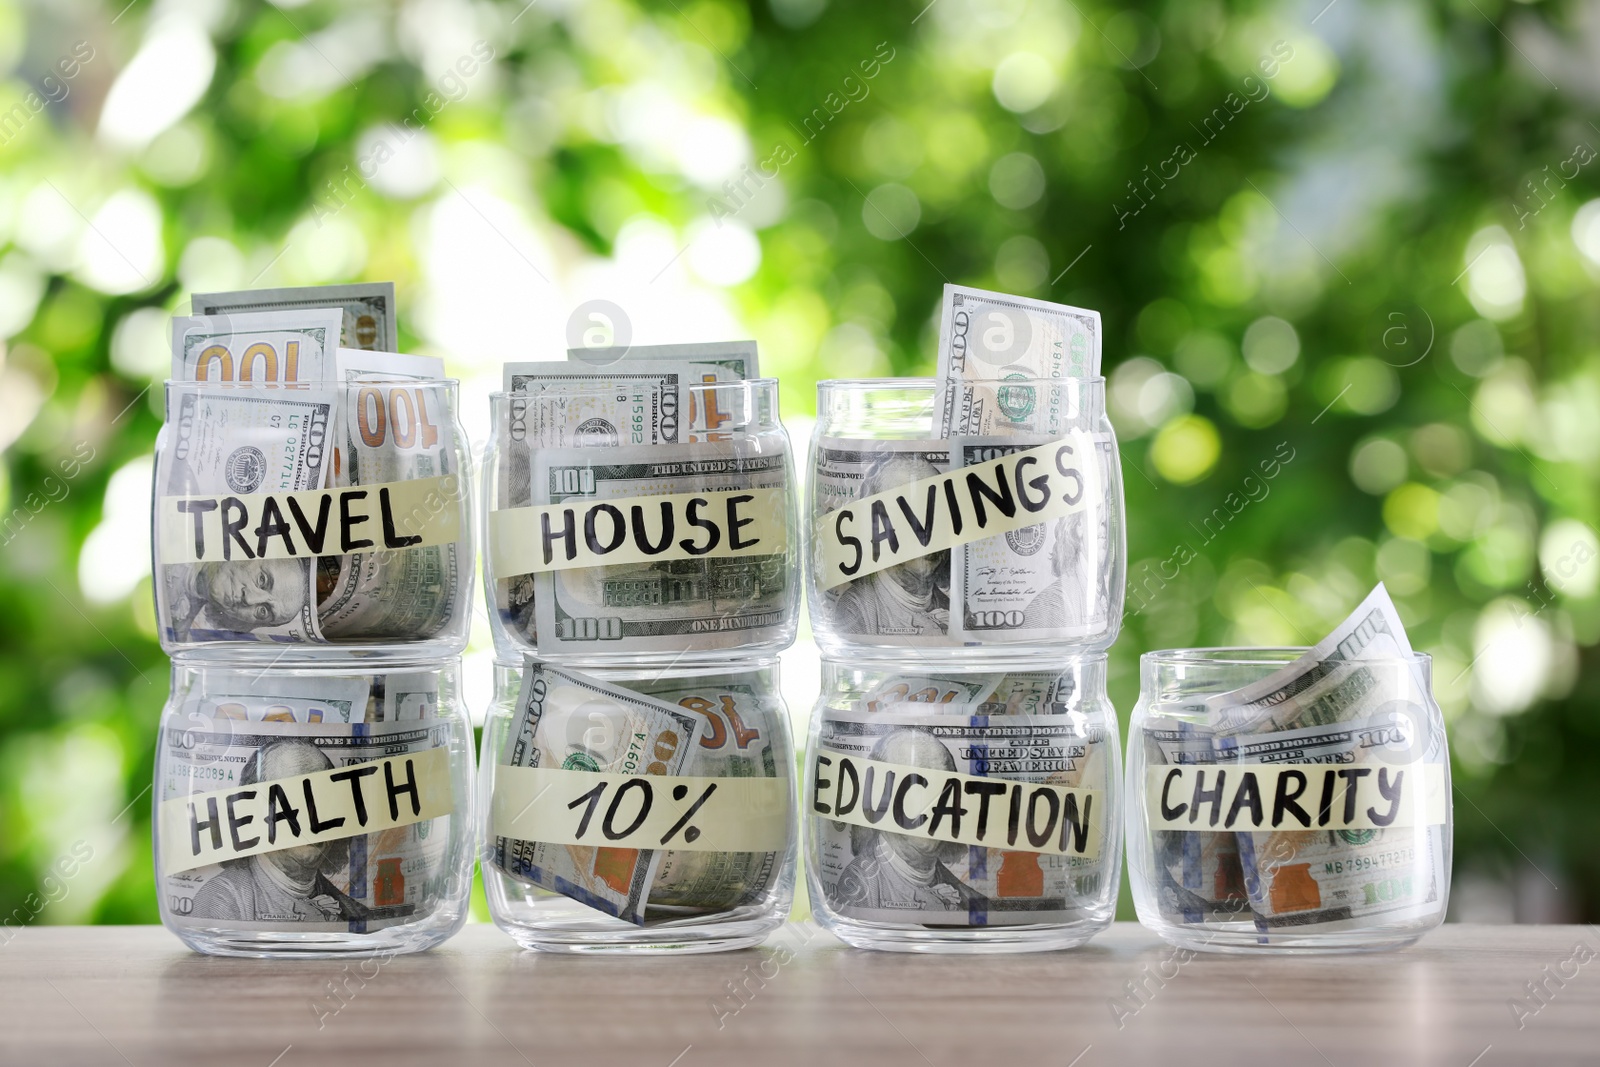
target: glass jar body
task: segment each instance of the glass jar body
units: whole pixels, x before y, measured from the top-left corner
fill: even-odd
[[[160,728],[154,783],[154,851],[162,922],[191,948],[208,954],[264,957],[386,955],[424,950],[452,936],[465,920],[473,863],[474,756],[470,728],[460,703],[460,662],[451,660],[385,666],[376,672],[353,672],[347,665],[280,665],[269,671],[174,663],[171,693]]]
[[[1116,715],[1105,694],[1104,654],[1075,657],[1024,656],[979,672],[958,667],[918,670],[876,661],[824,662],[824,688],[811,726],[802,805],[811,906],[821,924],[852,946],[898,951],[967,952],[1043,950],[1079,946],[1112,922],[1121,868],[1120,753]]]
[[[167,421],[158,437],[153,481],[152,562],[159,634],[167,654],[225,666],[274,663],[286,653],[301,658],[411,661],[460,655],[468,639],[474,548],[468,441],[459,423],[454,380],[290,382],[167,382]]]
[[[491,915],[499,927],[526,948],[569,953],[714,952],[758,944],[786,921],[793,901],[797,849],[793,801],[794,756],[775,658],[757,658],[709,671],[699,668],[550,668],[536,684],[551,687],[551,709],[530,720],[524,695],[528,666],[496,665],[496,694],[483,730],[480,817],[481,864]],[[685,759],[669,767],[653,767],[590,792],[619,731],[645,732],[663,715],[687,726]],[[603,848],[607,839],[621,840],[639,797],[621,799],[628,785],[642,779],[658,785],[645,805],[672,812],[659,840],[676,840],[679,848]],[[584,798],[595,798],[574,842],[556,843],[509,836],[532,804],[542,799],[559,813],[583,807]],[[708,844],[718,825],[724,829],[730,818],[760,820],[766,828],[758,849],[716,851],[689,847],[688,842]],[[760,809],[720,810],[709,802],[712,786],[726,794],[753,781],[762,791]],[[565,776],[546,794],[544,785],[518,793],[517,775],[541,764],[584,773]],[[629,693],[646,697],[643,718],[630,718]],[[558,679],[567,679],[578,698],[568,699]],[[672,785],[651,776],[670,771]],[[643,746],[661,752],[659,738]]]
[[[777,381],[756,379],[672,387],[663,398],[629,381],[613,382],[557,378],[491,397],[493,430],[484,468],[484,589],[498,658],[513,663],[529,652],[575,664],[684,666],[779,651],[793,643],[798,623],[798,539],[789,441],[777,414]],[[644,402],[653,398],[674,403],[670,418]]]
[[[815,638],[826,656],[904,654],[972,665],[1028,649],[1095,653],[1112,645],[1120,629],[1125,565],[1123,498],[1116,440],[1105,410],[1104,379],[1014,380],[943,385],[931,379],[822,381],[811,453],[808,595]],[[943,415],[946,405],[960,403],[962,415]]]
[[[1431,692],[1431,659],[1425,655],[1330,664],[1288,697],[1241,705],[1233,695],[1292,663],[1304,649],[1200,649],[1150,653],[1142,657],[1140,700],[1131,717],[1126,777],[1128,861],[1131,891],[1142,923],[1173,944],[1204,951],[1354,951],[1406,945],[1444,920],[1448,900],[1452,843],[1449,757],[1442,716]]]

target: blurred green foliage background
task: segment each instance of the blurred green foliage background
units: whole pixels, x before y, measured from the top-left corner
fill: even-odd
[[[1104,315],[1106,370],[1127,480],[1130,586],[1126,627],[1114,651],[1113,699],[1131,709],[1140,650],[1189,644],[1312,643],[1382,578],[1434,668],[1457,765],[1457,918],[1600,920],[1600,561],[1594,529],[1600,518],[1600,126],[1600,5],[1571,3],[1175,0],[1119,6],[1092,0],[944,0],[861,4],[808,0],[238,2],[234,0],[0,0],[0,912],[7,922],[153,922],[148,784],[167,667],[155,641],[148,573],[149,457],[161,417],[168,320],[198,290],[391,278],[398,284],[403,348],[442,355],[464,383],[464,421],[481,447],[489,392],[506,358],[555,358],[596,298],[618,304],[640,343],[757,337],[797,440],[804,440],[818,378],[932,372],[940,285],[953,281],[1092,307]],[[815,654],[799,648],[788,668],[797,703],[814,690]],[[486,636],[480,624],[468,670],[487,686]]]

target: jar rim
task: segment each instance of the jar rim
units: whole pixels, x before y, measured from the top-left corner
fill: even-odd
[[[712,392],[721,390],[748,389],[777,392],[780,382],[775,376],[707,382],[694,382],[682,383],[681,388],[697,392]],[[611,392],[615,385],[605,381],[587,381],[579,385],[563,388],[555,392],[578,394]],[[539,395],[521,391],[494,390],[488,395],[492,403],[506,401],[512,398]],[[576,378],[583,375],[572,375]]]
[[[941,380],[933,376],[915,377],[837,378],[817,380],[819,391],[826,387],[876,388],[936,388]],[[1011,384],[1034,385],[1049,385],[1077,383],[1083,385],[1103,385],[1106,380],[1104,376],[1080,377],[1067,376],[1055,378],[1010,377],[999,379],[982,379],[980,384],[1004,385]]]
[[[1246,666],[1285,665],[1303,656],[1312,649],[1308,646],[1221,646],[1213,647],[1155,650],[1141,654],[1141,663],[1174,666]],[[1428,664],[1432,657],[1427,653],[1413,651],[1408,653],[1360,658],[1359,663],[1386,663]]]

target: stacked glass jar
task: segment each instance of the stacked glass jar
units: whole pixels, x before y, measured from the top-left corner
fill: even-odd
[[[821,382],[810,479],[809,599],[813,628],[823,654],[823,687],[811,727],[803,805],[811,908],[824,925],[853,946],[893,950],[964,951],[1048,949],[1079,945],[1112,921],[1121,872],[1120,751],[1116,716],[1106,696],[1106,650],[1120,630],[1124,573],[1123,507],[1117,446],[1105,411],[1104,379],[1009,380],[966,384],[994,414],[978,435],[950,435],[939,417],[951,386],[928,378]]]
[[[620,365],[532,364],[507,367],[507,391],[493,395],[493,438],[485,466],[485,591],[497,649],[496,683],[482,738],[481,861],[491,914],[498,925],[525,947],[568,952],[709,951],[755,945],[786,919],[793,897],[795,854],[792,748],[775,655],[794,641],[798,609],[798,553],[790,446],[777,415],[777,381],[752,377],[718,381],[676,374],[670,361],[634,373],[641,360],[675,353],[634,349]]]
[[[330,328],[246,315],[177,321],[177,366],[199,379],[166,384],[166,423],[157,442],[153,500],[154,580],[161,640],[172,661],[171,693],[161,726],[154,785],[156,875],[163,923],[192,948],[207,953],[251,956],[389,954],[425,949],[452,935],[465,919],[472,869],[473,758],[470,727],[460,701],[460,656],[467,642],[473,551],[466,442],[457,420],[457,383],[438,378],[437,361],[338,349],[339,310]]]

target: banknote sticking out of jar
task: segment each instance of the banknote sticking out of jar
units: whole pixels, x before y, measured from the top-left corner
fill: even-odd
[[[183,665],[173,668],[172,694],[162,719],[155,773],[155,861],[162,922],[190,947],[208,954],[243,956],[390,955],[427,949],[451,936],[464,923],[474,857],[471,806],[474,793],[471,731],[460,703],[460,661],[450,660],[373,673],[351,673],[347,665],[279,665],[271,670]]]
[[[1129,874],[1140,921],[1173,944],[1208,951],[1348,951],[1404,947],[1441,922],[1446,914],[1451,870],[1452,826],[1449,759],[1443,719],[1432,694],[1431,657],[1412,651],[1395,608],[1381,585],[1336,630],[1312,649],[1251,648],[1170,650],[1147,653],[1141,658],[1141,694],[1130,727],[1127,773]]]
[[[496,666],[496,695],[482,734],[481,862],[492,918],[524,947],[560,952],[657,952],[712,951],[757,945],[785,922],[793,899],[796,851],[791,744],[775,658],[755,658],[710,671],[699,668],[569,668],[530,655],[521,666]]]
[[[599,665],[716,663],[732,657],[774,653],[792,643],[798,625],[798,551],[790,444],[777,415],[777,381],[756,378],[752,343],[747,351],[718,353],[719,346],[672,346],[665,355],[634,347],[625,357],[596,365],[583,361],[506,365],[505,390],[492,396],[493,429],[482,489],[488,506],[484,546],[485,591],[499,658],[516,663],[525,652]],[[680,347],[714,350],[679,358]]]
[[[1105,694],[1105,654],[1027,658],[985,669],[827,660],[823,666],[823,689],[811,725],[802,802],[811,902],[820,923],[847,943],[864,948],[905,951],[1032,951],[1080,946],[1114,918],[1121,866],[1120,753],[1116,715]]]

